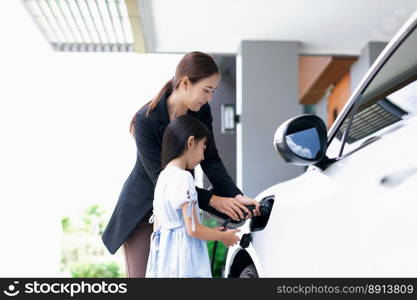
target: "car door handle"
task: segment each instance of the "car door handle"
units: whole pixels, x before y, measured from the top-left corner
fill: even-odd
[[[380,179],[380,184],[386,187],[391,187],[389,188],[395,187],[401,184],[407,179],[417,173],[417,166],[413,166],[415,167],[408,168],[393,172],[387,175],[386,175]]]

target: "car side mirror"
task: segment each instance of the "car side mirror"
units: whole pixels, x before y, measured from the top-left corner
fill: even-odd
[[[296,165],[305,166],[319,162],[324,158],[327,147],[327,133],[326,126],[321,118],[314,115],[301,115],[288,120],[278,127],[274,136],[274,146],[286,162]]]

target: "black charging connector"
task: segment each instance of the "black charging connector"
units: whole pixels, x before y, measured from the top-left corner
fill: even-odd
[[[240,241],[240,246],[243,248],[247,248],[252,240],[251,233],[246,233],[245,235],[244,233]]]
[[[212,252],[211,270],[213,274],[214,268],[214,266],[215,256],[218,244],[218,241],[214,241]],[[226,226],[233,220],[229,217],[222,223],[221,227],[223,227],[221,231],[225,231],[226,230]],[[257,207],[254,205],[245,206],[247,207],[247,208],[252,214],[253,216],[253,210]],[[245,217],[249,214],[245,212],[247,211],[243,211],[244,217]],[[249,241],[248,246],[250,242],[251,241]],[[246,245],[245,249],[247,247]]]
[[[269,196],[264,198],[259,202],[261,215],[253,218],[250,225],[250,233],[244,234],[241,239],[240,244],[241,248],[247,248],[250,244],[252,240],[251,232],[253,231],[258,231],[264,229],[269,219],[270,213],[271,213],[274,201],[274,196]],[[240,222],[244,221],[244,219],[239,221],[235,221],[226,215],[224,215],[224,221],[221,226],[223,227],[222,231],[226,230],[226,226],[230,223],[232,226]],[[216,240],[213,245],[211,267],[212,272],[213,274],[215,256],[218,243]],[[247,207],[251,213],[256,207],[255,205],[251,205]],[[247,213],[243,212],[246,218]],[[220,213],[216,213],[217,215]]]

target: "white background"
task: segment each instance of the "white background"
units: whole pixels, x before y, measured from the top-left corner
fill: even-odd
[[[136,159],[135,144],[128,131],[129,123],[135,111],[152,98],[167,80],[172,77],[181,55],[161,55],[126,53],[57,53],[53,51],[22,5],[20,1],[0,1],[0,208],[0,277],[53,276],[58,274],[60,255],[61,227],[61,216],[75,214],[93,204],[101,204],[110,214],[115,204],[122,185],[132,168]]]

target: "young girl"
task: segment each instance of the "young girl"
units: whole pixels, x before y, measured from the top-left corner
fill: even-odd
[[[199,164],[204,158],[204,152],[209,134],[207,127],[202,122],[187,114],[178,117],[169,124],[164,133],[162,144],[162,156],[161,161],[163,169],[159,175],[155,189],[153,204],[154,231],[151,237],[150,251],[146,273],[146,277],[212,277],[207,246],[205,240],[220,240],[227,246],[231,246],[237,243],[240,239],[236,234],[239,230],[220,231],[201,225],[197,195],[193,177],[189,171]]]

